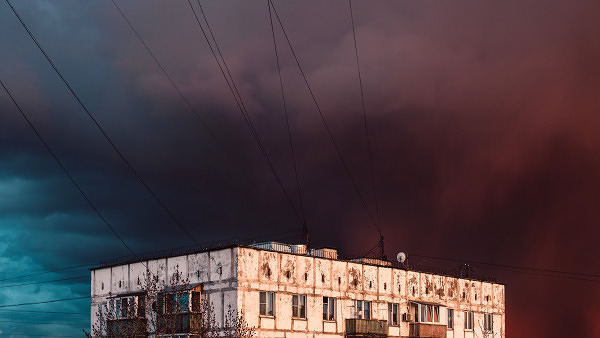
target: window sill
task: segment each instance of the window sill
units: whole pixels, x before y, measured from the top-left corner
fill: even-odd
[[[330,323],[336,323],[336,320],[334,319],[332,320],[323,320],[323,322]]]
[[[292,320],[306,321],[307,320],[306,318],[298,317],[292,317]]]
[[[276,317],[273,315],[259,315],[260,318],[269,318],[273,319]]]

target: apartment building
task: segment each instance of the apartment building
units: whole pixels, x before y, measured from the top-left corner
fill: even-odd
[[[453,338],[505,337],[505,285],[488,281],[411,270],[405,267],[393,267],[391,262],[367,258],[351,260],[339,259],[337,250],[329,248],[316,249],[307,254],[306,246],[267,242],[248,246],[239,245],[181,253],[174,252],[140,261],[116,261],[91,269],[91,321],[96,324],[99,306],[107,308],[109,322],[133,317],[142,322],[160,314],[167,301],[167,297],[150,307],[154,311],[147,311],[145,294],[142,285],[148,269],[167,294],[169,281],[177,271],[190,280],[184,294],[186,322],[180,325],[177,337],[194,337],[194,315],[200,311],[200,298],[212,303],[217,324],[223,325],[229,309],[243,314],[248,325],[254,328],[257,337],[445,337]]]

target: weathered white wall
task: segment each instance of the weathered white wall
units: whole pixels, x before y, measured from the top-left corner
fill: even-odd
[[[203,283],[202,292],[213,304],[217,321],[222,324],[230,306],[235,312],[237,303],[236,281],[237,275],[237,248],[230,248],[214,251],[152,260],[98,269],[91,271],[91,324],[97,323],[96,313],[99,305],[105,304],[108,297],[140,291],[146,276],[146,265],[152,275],[158,276],[160,285],[167,286],[176,271],[189,278],[190,284]]]
[[[257,249],[240,247],[238,251],[238,308],[243,310],[247,323],[256,328],[259,337],[343,337],[345,318],[354,318],[354,300],[372,301],[372,318],[387,320],[387,303],[398,303],[400,324],[389,328],[390,337],[408,336],[409,324],[401,321],[402,313],[408,312],[409,301],[431,302],[445,306],[440,309],[441,323],[447,324],[447,308],[454,309],[454,329],[447,330],[448,337],[473,337],[474,333],[481,337],[480,322],[483,326],[483,313],[494,313],[494,331],[497,337],[505,337],[504,320],[504,285],[462,279],[379,266]],[[276,292],[275,317],[259,316],[259,291],[271,291]],[[292,294],[307,294],[307,319],[292,319]],[[322,296],[336,297],[336,320],[332,322],[322,320]],[[475,332],[463,330],[464,311],[475,311]]]
[[[504,285],[436,275],[373,265],[244,247],[236,247],[228,249],[160,259],[145,262],[152,273],[158,275],[161,282],[166,283],[168,277],[172,276],[176,268],[189,277],[191,283],[203,283],[202,292],[214,305],[217,321],[222,323],[229,309],[242,311],[249,326],[257,328],[258,337],[342,337],[345,330],[343,320],[355,317],[354,300],[372,301],[372,318],[386,320],[388,303],[399,303],[399,326],[389,326],[390,337],[408,336],[409,324],[401,321],[402,314],[408,312],[409,301],[436,303],[454,310],[454,329],[447,330],[447,336],[452,338],[482,336],[480,328],[483,324],[483,313],[494,313],[494,337],[505,337],[505,322]],[[139,290],[138,277],[142,282],[146,269],[142,262],[94,270],[92,274],[92,324],[96,321],[96,309],[110,295],[114,296]],[[276,293],[275,317],[259,316],[259,291],[271,291]],[[307,296],[307,319],[292,319],[292,294],[303,294]],[[336,298],[336,321],[322,321],[322,296]],[[464,311],[475,311],[475,331],[464,331]],[[446,308],[440,308],[442,322],[445,326],[447,314]]]

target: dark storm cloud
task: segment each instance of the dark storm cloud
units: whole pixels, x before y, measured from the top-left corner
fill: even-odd
[[[600,177],[597,92],[600,86],[600,26],[596,18],[598,4],[550,2],[456,3],[354,2],[356,27],[382,222],[388,256],[398,251],[573,271],[598,272],[596,244]],[[232,155],[227,155],[194,116],[109,2],[15,2],[14,4],[73,87],[129,161],[199,241],[254,236],[299,229],[299,225],[247,129],[185,1],[117,2],[189,100]],[[1,77],[69,170],[114,227],[137,252],[192,244],[153,200],[108,145],[42,57],[5,4],[0,11]],[[28,271],[88,263],[128,253],[81,198],[3,93],[0,97],[0,263],[0,279]],[[374,207],[348,7],[346,1],[275,3],[331,130],[373,214]],[[325,131],[281,33],[276,29],[283,77],[309,229],[316,245],[335,245],[350,256],[367,251],[379,239]],[[261,138],[294,202],[298,206],[266,5],[258,2],[206,2],[204,8]],[[599,329],[592,314],[600,311],[593,303],[578,300],[600,298],[592,283],[493,271],[507,286],[507,328],[509,336],[595,336]],[[18,303],[22,299],[52,299],[88,293],[84,283],[63,283],[26,295],[28,289],[0,290],[2,303]],[[77,309],[87,311],[84,301]]]

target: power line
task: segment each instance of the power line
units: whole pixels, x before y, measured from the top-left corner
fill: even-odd
[[[81,279],[85,278],[89,278],[89,276],[77,276],[79,277],[74,277],[58,279],[54,280],[35,282],[23,283],[19,284],[5,285],[0,285],[0,288],[4,288],[13,287],[23,286],[41,284],[51,283],[63,281]]]
[[[590,278],[600,278],[600,274],[583,273],[579,272],[557,270],[553,269],[547,269],[532,267],[520,266],[477,261],[438,257],[425,255],[411,254],[411,256],[437,260],[479,265],[489,266],[495,269],[520,273],[526,273],[543,276],[581,280],[600,282],[600,280]],[[506,270],[511,269],[513,270]]]
[[[369,130],[367,121],[367,117],[365,105],[364,92],[360,65],[358,53],[357,40],[355,28],[354,18],[352,6],[352,0],[348,0],[351,20],[355,55],[360,89],[362,108],[366,139],[367,143],[368,153],[370,167],[372,190],[373,190],[376,213],[376,218],[378,225],[378,230],[381,237],[382,243],[382,257],[383,255],[383,237],[381,233],[381,222],[379,212],[379,207],[376,188],[373,162],[372,149],[369,134]]]
[[[82,315],[89,316],[89,313],[79,312],[72,312],[52,311],[46,311],[26,310],[0,310],[1,313],[7,312],[12,313],[14,312],[19,313],[25,313],[30,314],[28,313],[47,314],[57,314],[76,315]]]
[[[48,55],[10,2],[10,0],[5,0],[28,34],[54,70],[63,82],[79,104],[113,149],[130,170],[136,177],[146,190],[169,216],[173,221],[194,243],[198,244],[198,243],[177,218],[151,188],[134,168],[117,146],[108,135],[80,98],[76,93],[69,83],[60,72],[57,67]]]
[[[14,321],[4,320],[0,320],[0,322],[7,323],[16,323],[27,324],[46,325],[52,325],[71,326],[79,326],[79,325],[71,323],[61,323],[43,322],[39,322],[19,321]]]
[[[79,336],[71,336],[59,335],[61,336],[53,335],[43,335],[33,334],[17,333],[3,332],[5,331],[1,332],[5,335],[10,336],[18,336],[37,337],[81,337]]]
[[[83,296],[81,297],[66,298],[60,299],[51,300],[36,302],[32,302],[16,304],[0,305],[0,308],[16,307],[21,306],[34,305],[51,303],[58,302],[76,300],[84,299],[88,299],[91,297],[89,296]]]
[[[566,274],[590,277],[600,278],[600,274],[595,274],[567,271],[548,269],[529,267],[524,266],[508,265],[477,261],[466,260],[462,260],[449,258],[437,257],[424,255],[410,254],[412,256],[431,259],[457,262],[473,264],[485,265],[501,267],[517,269],[526,270],[530,270],[534,271],[555,273],[562,274]]]
[[[96,264],[84,264],[82,265],[78,265],[61,268],[50,270],[40,272],[36,273],[18,276],[8,278],[0,279],[0,282],[5,281],[18,279],[35,276],[51,273],[67,270],[84,267],[90,267]]]
[[[210,126],[206,122],[201,116],[197,109],[195,108],[183,93],[172,77],[158,59],[158,57],[153,52],[129,19],[123,11],[118,5],[115,0],[111,0],[114,6],[117,10],[128,26],[160,69],[165,76],[187,106],[200,123],[213,138],[231,160],[245,176],[250,177],[250,176],[234,158],[232,154]]]
[[[321,118],[321,120],[334,147],[336,152],[342,163],[343,167],[362,203],[373,225],[379,230],[378,226],[354,178],[350,171],[349,167],[345,160],[329,126],[315,96],[313,91],[303,70],[299,61],[299,59],[294,50],[290,40],[284,27],[281,19],[272,1],[268,0],[272,7],[286,40],[292,54],[293,55],[300,72],[314,104]]]
[[[269,0],[267,0],[267,3],[269,11],[270,26],[271,30],[278,73],[279,82],[283,105],[283,110],[286,122],[291,155],[297,188],[300,209],[303,219],[303,230],[308,250],[310,252],[310,240],[302,196],[301,189],[296,160],[290,125],[284,89],[283,85],[279,55],[275,33],[272,16],[272,12]]]
[[[126,243],[122,237],[117,232],[114,228],[102,214],[76,181],[63,164],[58,157],[31,122],[3,82],[0,79],[0,83],[5,91],[19,111],[21,115],[37,136],[38,138],[43,144],[46,149],[51,155],[69,179],[89,205],[103,222],[113,233],[126,248],[134,255],[136,254]],[[10,3],[6,0],[10,4]]]
[[[302,222],[303,221],[290,197],[279,176],[254,126],[248,111],[245,105],[225,60],[222,54],[200,2],[197,2],[206,25],[212,38],[215,47],[214,49],[210,41],[190,0],[188,2],[198,25],[200,29],[227,84],[229,89],[232,94],[241,113],[255,141],[267,163],[273,175],[297,218]],[[219,56],[221,61],[219,63]]]

